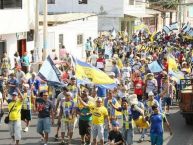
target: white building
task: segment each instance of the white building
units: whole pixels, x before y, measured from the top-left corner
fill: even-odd
[[[150,18],[155,17],[156,14],[160,13],[156,11],[149,11],[149,9],[146,9],[146,5],[145,0],[87,0],[87,4],[80,4],[79,5],[78,0],[48,0],[49,4],[48,5],[48,12],[51,13],[58,13],[71,12],[94,13],[98,15],[98,26],[99,32],[112,30],[114,28],[119,31],[123,31],[127,30],[131,35],[133,31],[133,29],[134,23],[136,19],[146,18]],[[40,12],[43,12],[43,2],[44,1],[40,0]],[[157,22],[154,19],[150,21]],[[151,24],[155,26],[155,23]]]
[[[52,50],[55,49],[57,55],[58,53],[59,55],[59,50],[61,49],[62,45],[64,45],[68,52],[69,52],[80,59],[85,57],[84,45],[86,41],[89,37],[94,38],[98,37],[98,18],[99,17],[94,14],[88,13],[68,13],[66,14],[48,15],[48,26],[49,24],[48,31],[48,54],[52,54]],[[41,26],[40,35],[40,48],[43,48],[43,35],[42,28]],[[43,16],[40,16],[40,25],[43,21]]]
[[[3,52],[7,52],[10,58],[13,58],[15,52],[18,51],[21,56],[25,51],[29,52],[32,48],[33,50],[33,42],[31,41],[27,41],[27,32],[34,27],[33,22],[34,24],[34,14],[33,16],[34,10],[34,1],[30,0],[14,0],[16,1],[10,0],[3,0],[3,4],[1,0],[0,7],[0,16],[1,20],[0,25],[0,59],[2,56]],[[11,59],[11,63],[13,67],[13,59]]]

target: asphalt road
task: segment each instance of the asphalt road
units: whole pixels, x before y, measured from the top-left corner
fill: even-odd
[[[193,126],[187,126],[185,123],[183,118],[180,114],[178,108],[173,108],[169,117],[168,118],[173,130],[173,134],[171,137],[167,131],[164,133],[164,145],[193,145]],[[40,140],[40,136],[36,133],[36,129],[37,119],[36,115],[33,115],[33,119],[30,126],[29,130],[30,131],[26,133],[22,132],[22,137],[21,144],[24,145],[41,145]],[[4,124],[3,124],[1,125],[0,126],[0,145],[9,145],[11,141],[10,136],[8,130],[8,126]],[[148,136],[147,136],[145,141],[141,143],[137,143],[138,140],[140,136],[139,134],[135,134],[134,139],[134,145],[139,145],[137,144],[144,145],[150,145],[149,138]],[[78,129],[75,129],[74,135],[73,138],[72,145],[76,145],[80,144],[80,138],[78,134]],[[59,144],[59,142],[55,142],[53,137],[54,137],[55,132],[55,128],[53,127],[52,126],[52,131],[50,135],[49,141],[49,145],[55,145]]]

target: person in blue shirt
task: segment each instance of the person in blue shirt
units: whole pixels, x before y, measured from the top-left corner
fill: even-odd
[[[168,122],[165,115],[159,112],[159,109],[157,105],[156,104],[152,106],[153,113],[150,117],[150,135],[151,145],[163,145],[163,131],[164,133],[163,123],[167,123],[166,124],[170,132],[170,135],[172,135],[172,131]]]
[[[28,85],[29,83],[30,88],[32,88],[34,95],[37,96],[38,95],[38,91],[40,86],[40,80],[39,80],[34,77],[36,77],[36,73],[34,72],[33,71],[32,76],[28,81]]]
[[[12,99],[12,95],[14,91],[15,92],[16,91],[17,93],[17,88],[19,87],[19,83],[17,79],[16,78],[14,73],[11,73],[10,75],[10,79],[8,81],[8,96],[7,100],[8,104]]]

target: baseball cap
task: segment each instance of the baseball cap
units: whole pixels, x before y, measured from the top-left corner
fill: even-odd
[[[151,90],[148,94],[148,96],[154,96],[154,94]]]
[[[102,98],[98,97],[96,101],[97,103],[98,101],[102,102]]]
[[[12,95],[12,96],[16,95],[14,96],[18,96],[18,93],[17,92],[13,92]]]
[[[121,124],[117,121],[112,121],[112,126],[115,127],[119,127],[120,125]]]

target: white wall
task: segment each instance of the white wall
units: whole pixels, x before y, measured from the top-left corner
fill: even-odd
[[[119,17],[123,17],[123,1],[125,0],[88,0],[88,4],[78,4],[78,0],[56,0],[56,4],[49,4],[48,7],[48,12],[75,12],[92,13],[98,13],[102,10],[100,10],[103,6],[103,10],[106,11],[108,16]],[[40,12],[43,12],[43,0],[40,0]]]
[[[23,0],[23,5],[22,9],[0,9],[0,20],[1,18],[0,27],[0,34],[6,34],[20,32],[24,32],[29,30],[29,23],[33,21],[33,17],[29,17],[27,16],[32,16],[32,13],[30,15],[30,12],[35,12],[34,11],[33,7],[34,9],[33,1],[31,0]]]
[[[114,28],[117,30],[119,30],[120,26],[120,19],[117,17],[104,17],[100,16],[99,19],[98,28],[100,33],[100,31],[108,31],[113,29]]]
[[[83,20],[74,21],[72,22],[68,22],[68,23],[52,27],[49,27],[49,35],[48,37],[50,42],[48,45],[49,50],[48,51],[50,53],[54,46],[55,50],[56,48],[56,52],[59,52],[59,34],[63,34],[64,38],[64,44],[67,50],[73,54],[75,56],[79,58],[83,58],[85,54],[84,53],[84,45],[87,39],[90,37],[94,39],[94,38],[98,37],[98,20],[97,16],[91,16],[93,17],[89,17],[83,21]],[[77,44],[77,35],[79,34],[83,34],[83,45],[79,46]],[[40,42],[40,47],[43,48],[43,38],[41,36]],[[42,31],[40,32],[41,34],[39,35],[42,36]]]

